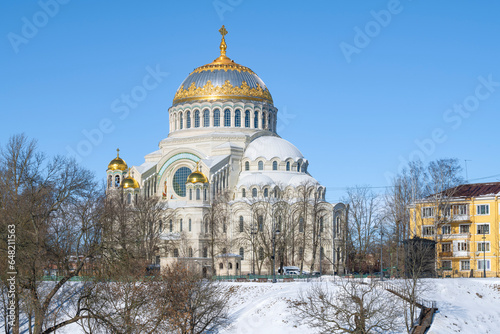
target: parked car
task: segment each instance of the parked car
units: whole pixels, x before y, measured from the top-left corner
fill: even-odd
[[[284,275],[299,275],[301,269],[295,266],[285,266],[284,268],[283,266],[283,271]]]

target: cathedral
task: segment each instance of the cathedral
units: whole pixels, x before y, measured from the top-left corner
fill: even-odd
[[[226,55],[226,29],[222,25],[221,32],[220,55],[214,61],[194,69],[180,85],[169,109],[169,134],[159,144],[159,149],[146,155],[144,163],[129,167],[119,155],[109,163],[107,171],[107,192],[123,190],[125,200],[132,206],[140,195],[147,198],[156,196],[166,203],[165,220],[157,222],[161,240],[169,247],[161,247],[156,257],[156,263],[163,267],[175,261],[185,262],[204,272],[223,275],[270,274],[284,267],[295,266],[305,271],[317,271],[327,274],[344,273],[344,245],[346,209],[342,203],[329,203],[325,201],[325,187],[319,184],[308,172],[309,162],[293,144],[279,136],[277,132],[278,113],[269,90],[261,78],[249,68],[236,63]],[[213,222],[218,214],[217,225]]]

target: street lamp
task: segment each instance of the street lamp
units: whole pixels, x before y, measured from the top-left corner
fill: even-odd
[[[277,282],[275,268],[275,256],[276,240],[276,236],[280,234],[280,232],[279,230],[275,230],[273,234],[273,259],[273,283],[275,283]]]

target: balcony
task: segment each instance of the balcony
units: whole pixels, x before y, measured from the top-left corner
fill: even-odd
[[[460,233],[456,234],[440,234],[439,237],[441,240],[446,239],[470,239],[471,235],[470,233]]]
[[[453,252],[439,252],[438,256],[441,257],[453,257]]]
[[[454,251],[453,253],[453,257],[460,258],[469,258],[470,256],[470,252],[468,251]]]
[[[470,215],[468,214],[463,214],[461,215],[453,215],[453,216],[452,220],[455,221],[469,221],[470,219]]]

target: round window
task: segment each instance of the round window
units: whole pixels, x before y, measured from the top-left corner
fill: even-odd
[[[173,179],[173,187],[176,194],[181,197],[185,197],[186,195],[186,182],[188,177],[191,173],[190,169],[186,167],[180,167],[175,173]]]

